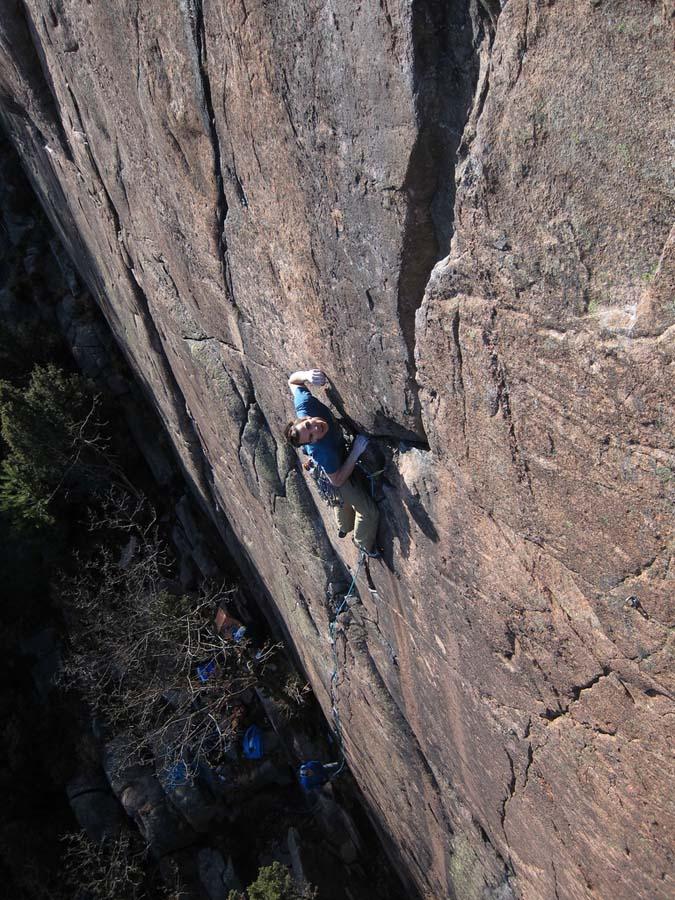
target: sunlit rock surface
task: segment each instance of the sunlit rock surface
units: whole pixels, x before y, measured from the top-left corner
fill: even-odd
[[[337,697],[349,764],[404,877],[426,898],[662,898],[672,895],[672,661],[673,369],[673,169],[671,164],[673,3],[596,0],[481,2],[163,2],[3,1],[0,19],[0,103],[4,120],[53,221],[160,414],[190,480],[227,542],[287,631],[329,717],[332,667],[327,596],[356,564],[354,547],[337,539],[331,519],[280,436],[291,409],[285,382],[289,370],[319,364],[330,374],[335,408],[381,441],[372,461],[386,461],[381,537],[385,556],[358,580],[362,602],[337,628]]]

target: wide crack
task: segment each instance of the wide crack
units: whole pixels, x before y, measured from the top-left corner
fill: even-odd
[[[484,33],[483,15],[477,15],[473,0],[451,4],[438,0],[416,0],[412,6],[413,87],[418,126],[418,134],[411,153],[404,185],[408,203],[404,228],[401,264],[398,288],[398,317],[407,348],[407,370],[406,407],[415,420],[415,431],[425,438],[416,379],[415,344],[415,315],[421,304],[429,277],[436,262],[448,253],[454,228],[455,168],[458,148],[473,105],[479,72],[478,45]]]

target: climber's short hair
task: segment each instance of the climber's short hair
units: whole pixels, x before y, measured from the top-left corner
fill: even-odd
[[[297,428],[309,417],[305,416],[288,423],[284,430],[284,438],[294,447],[300,447],[301,445]]]

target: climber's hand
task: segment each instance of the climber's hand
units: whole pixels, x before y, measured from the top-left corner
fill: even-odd
[[[300,370],[291,374],[288,380],[289,389],[293,390],[297,387],[304,385],[308,383],[314,386],[325,386],[327,383],[327,378],[324,372],[319,369],[312,369],[310,370]]]
[[[355,455],[357,459],[361,456],[366,449],[369,443],[369,438],[364,435],[358,434],[355,439],[352,447],[352,451]]]
[[[317,369],[309,370],[305,373],[307,377],[306,380],[310,383],[315,386],[323,386],[327,383],[327,378],[325,374],[322,370]]]

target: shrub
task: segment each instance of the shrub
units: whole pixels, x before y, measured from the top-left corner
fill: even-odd
[[[245,893],[231,891],[227,900],[270,900],[314,900],[317,896],[317,890],[309,885],[299,885],[292,877],[288,869],[280,863],[275,861],[270,866],[260,867],[256,881],[249,885]]]
[[[38,525],[54,524],[49,505],[59,492],[88,495],[110,469],[106,447],[102,434],[103,425],[98,419],[99,399],[89,394],[82,376],[67,374],[52,364],[33,368],[28,387],[22,388],[0,381],[0,432],[7,451],[0,467],[0,509],[7,511],[20,523]]]

